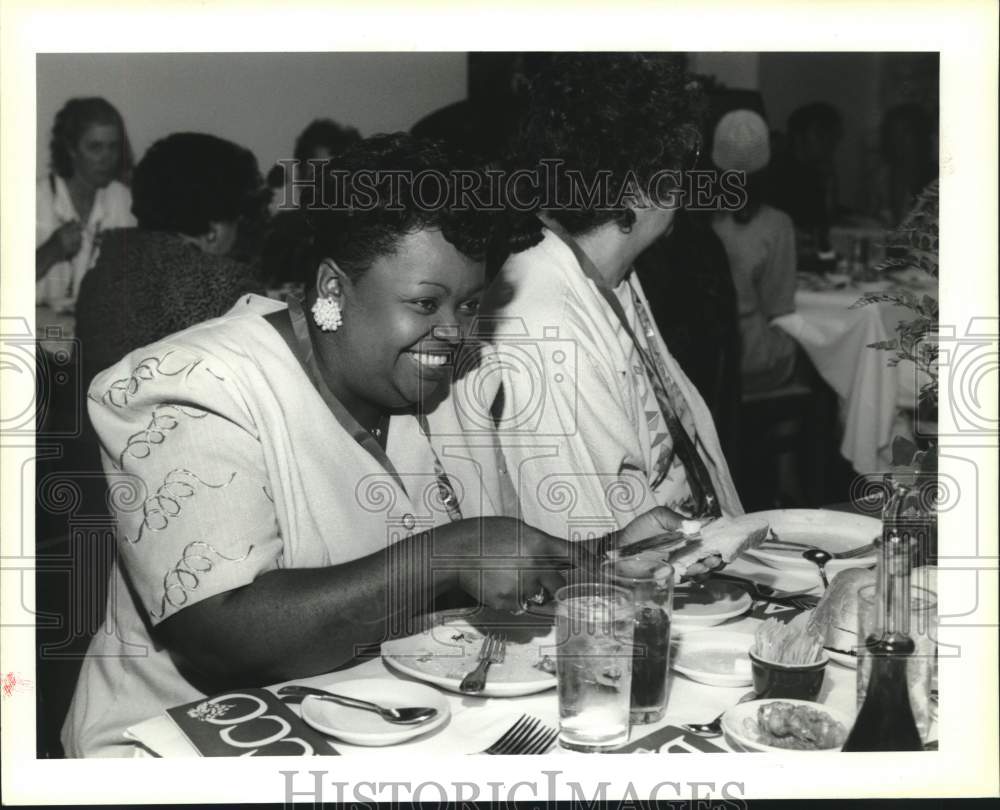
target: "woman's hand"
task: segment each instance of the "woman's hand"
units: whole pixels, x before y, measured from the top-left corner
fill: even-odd
[[[59,254],[67,260],[72,258],[80,249],[82,244],[83,228],[81,224],[77,221],[72,221],[64,224],[55,231],[49,239],[57,247]]]
[[[662,506],[657,506],[633,519],[625,528],[616,533],[614,548],[622,547],[635,542],[669,531],[675,531],[680,530],[687,519],[666,507]]]
[[[62,225],[45,241],[36,249],[36,280],[42,279],[55,264],[72,258],[81,249],[83,234],[83,229],[79,222],[73,221]]]
[[[460,587],[481,603],[496,609],[520,612],[524,603],[548,601],[575,573],[591,579],[597,573],[597,561],[582,543],[572,543],[549,535],[513,519],[494,518],[482,521],[483,533],[481,553],[469,558],[467,567],[459,572],[458,579]]]

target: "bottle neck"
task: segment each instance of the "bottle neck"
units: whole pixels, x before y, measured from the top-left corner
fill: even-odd
[[[881,544],[876,583],[877,626],[885,636],[909,636],[911,607],[912,539],[908,531],[901,531],[887,519]]]

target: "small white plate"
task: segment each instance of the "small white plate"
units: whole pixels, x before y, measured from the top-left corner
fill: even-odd
[[[752,670],[748,652],[754,641],[753,634],[712,630],[685,634],[677,639],[676,649],[672,651],[671,668],[691,679],[711,686],[737,687],[752,684]]]
[[[729,583],[709,580],[704,587],[695,589],[681,588],[675,590],[673,612],[671,627],[680,630],[695,627],[700,628],[714,626],[747,612],[752,606],[752,600],[745,590]]]
[[[764,510],[753,515],[767,521],[773,533],[782,541],[806,544],[834,553],[848,551],[868,544],[881,535],[882,529],[881,521],[873,517],[831,510],[813,509]],[[745,550],[744,554],[779,569],[809,572],[815,575],[818,582],[818,566],[803,558],[801,549],[768,549],[754,548]],[[825,567],[829,579],[842,570],[853,567],[865,568],[875,564],[876,554],[874,549],[869,553],[857,558],[829,561]]]
[[[809,701],[790,699],[767,699],[746,702],[732,707],[722,716],[721,725],[726,741],[738,752],[761,752],[787,754],[802,754],[840,751],[840,746],[823,749],[795,749],[769,745],[759,742],[757,736],[747,729],[748,721],[756,722],[758,710],[761,706],[771,703],[784,703],[807,706],[815,710],[824,712],[843,726],[845,737],[853,725],[853,719],[849,718],[843,712],[822,704]]]
[[[367,679],[332,683],[323,687],[330,692],[368,701],[390,708],[421,706],[437,708],[438,714],[424,723],[413,725],[391,724],[374,712],[350,707],[311,696],[305,698],[301,703],[302,718],[314,728],[321,732],[351,744],[362,746],[383,746],[392,745],[431,732],[444,724],[450,716],[450,707],[445,697],[437,691],[427,686],[394,679]]]

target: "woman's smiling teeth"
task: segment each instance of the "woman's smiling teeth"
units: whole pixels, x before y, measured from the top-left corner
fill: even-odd
[[[421,365],[435,367],[446,365],[449,358],[448,354],[429,353],[411,351],[407,353]]]

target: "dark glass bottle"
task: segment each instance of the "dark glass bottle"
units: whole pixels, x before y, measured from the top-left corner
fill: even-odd
[[[876,611],[875,630],[865,640],[865,654],[870,656],[870,673],[865,696],[854,725],[843,746],[842,751],[903,751],[922,750],[922,743],[911,706],[907,675],[908,662],[916,647],[909,634],[911,587],[911,556],[912,542],[909,534],[897,531],[893,520],[887,520],[880,543],[880,554],[876,583]]]

